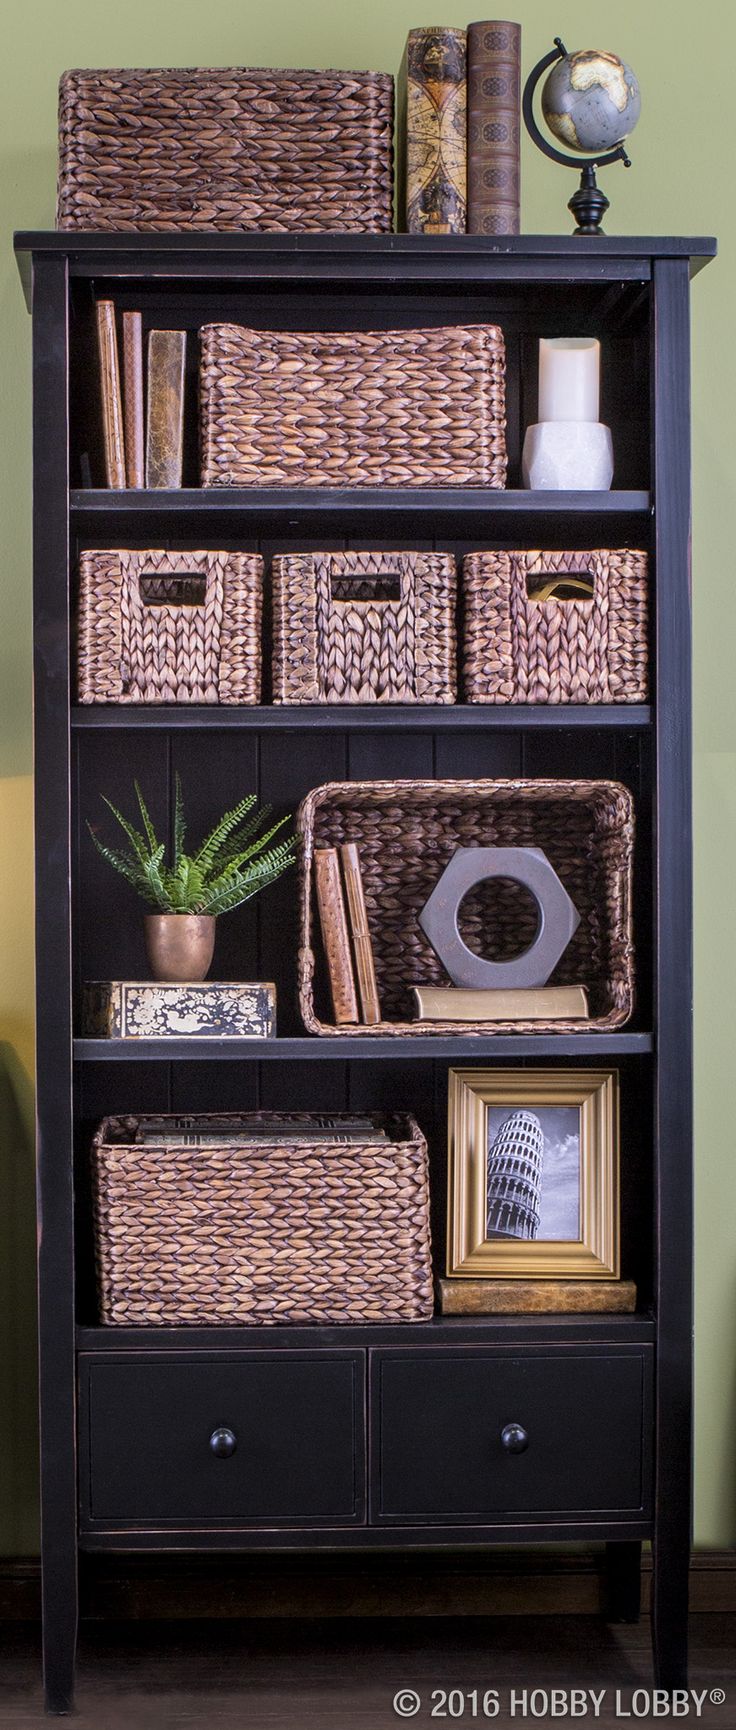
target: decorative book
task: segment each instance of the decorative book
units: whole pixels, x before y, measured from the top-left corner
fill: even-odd
[[[496,1022],[522,1022],[589,1019],[588,994],[583,986],[570,985],[533,988],[479,990],[450,987],[413,987],[417,1018],[423,1021]]]
[[[323,945],[327,966],[334,1017],[337,1024],[356,1024],[360,1020],[352,961],[349,930],[345,900],[340,870],[340,860],[336,847],[315,850],[314,861],[316,891]]]
[[[467,232],[490,235],[520,233],[520,202],[521,26],[504,20],[472,23],[467,32],[468,209],[467,214]]]
[[[352,938],[355,967],[364,1024],[374,1025],[380,1022],[380,1006],[377,988],[374,958],[368,921],[359,851],[353,843],[345,843],[340,848],[349,922]]]
[[[540,1313],[633,1313],[636,1307],[636,1286],[633,1282],[609,1280],[576,1280],[468,1279],[441,1279],[439,1283],[440,1309],[443,1314],[465,1315],[502,1313],[513,1314]]]
[[[144,389],[142,319],[142,312],[125,310],[123,314],[123,383],[124,425],[127,485],[129,489],[142,489],[145,484]]]
[[[146,487],[154,489],[176,489],[182,485],[184,394],[186,331],[177,330],[152,330],[149,335],[148,352],[148,393],[146,459]]]
[[[101,400],[106,483],[109,488],[120,490],[125,488],[126,480],[123,415],[114,302],[102,299],[96,305]]]
[[[83,1033],[89,1037],[120,1039],[172,1038],[274,1038],[276,1031],[276,990],[272,983],[209,982],[181,984],[146,981],[103,981],[86,983],[83,997]]]
[[[400,160],[402,203],[400,214],[407,233],[464,234],[467,223],[466,55],[466,31],[444,27],[410,30],[399,80],[401,145]]]

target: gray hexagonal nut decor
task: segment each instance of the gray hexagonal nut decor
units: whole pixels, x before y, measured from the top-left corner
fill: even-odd
[[[458,848],[419,915],[419,923],[446,970],[454,986],[473,989],[533,988],[545,985],[580,923],[580,916],[547,856],[541,849],[512,847]],[[498,963],[486,960],[469,949],[460,936],[457,918],[462,900],[472,887],[489,878],[513,879],[529,890],[538,905],[538,929],[534,940],[524,953],[508,962]]]

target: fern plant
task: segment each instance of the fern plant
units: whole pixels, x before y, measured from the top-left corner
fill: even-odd
[[[275,880],[295,861],[295,839],[291,835],[271,846],[274,838],[290,820],[287,816],[266,829],[272,807],[256,808],[256,794],[248,795],[222,817],[195,852],[184,852],[186,830],[181,783],[177,774],[175,786],[175,808],[172,864],[165,864],[165,843],[159,841],[138,782],[134,783],[143,829],[139,830],[103,795],[104,801],[126,835],[130,847],[120,850],[105,845],[88,823],[93,842],[104,859],[117,870],[150,907],[160,913],[221,915],[243,904]]]

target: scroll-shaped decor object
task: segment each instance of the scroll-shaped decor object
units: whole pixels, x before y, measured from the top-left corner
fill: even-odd
[[[542,987],[546,984],[580,924],[580,915],[543,850],[527,847],[458,848],[418,916],[420,925],[455,986],[482,989]],[[537,905],[538,925],[534,940],[522,955],[505,962],[492,962],[471,951],[461,937],[458,922],[459,907],[467,893],[478,883],[492,878],[511,879],[529,890]]]

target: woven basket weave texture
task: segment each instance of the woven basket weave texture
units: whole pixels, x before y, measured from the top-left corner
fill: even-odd
[[[291,332],[254,330],[231,324],[209,324],[201,329],[201,436],[202,484],[273,487],[484,486],[503,489],[506,477],[505,418],[505,353],[503,335],[496,325],[482,325],[384,331]]]
[[[294,553],[274,557],[272,568],[273,620],[273,697],[275,703],[453,703],[456,696],[456,565],[451,554],[401,552]]]
[[[393,77],[370,72],[200,69],[76,70],[63,74],[59,91],[59,165],[57,224],[61,229],[132,230],[391,231],[393,199]]]
[[[591,1021],[494,1023],[494,1031],[539,1032],[615,1028],[627,1021],[633,1011],[633,947],[630,906],[634,825],[633,798],[626,787],[611,781],[539,780],[386,781],[327,784],[308,795],[297,815],[300,851],[299,1007],[307,1030],[340,1038],[355,1032],[354,1026],[333,1026],[326,1011],[327,994],[315,989],[315,975],[322,962],[312,878],[313,848],[352,842],[358,845],[383,1019],[379,1025],[361,1027],[361,1035],[442,1033],[457,1031],[457,1023],[410,1021],[413,985],[447,985],[446,974],[419,925],[418,915],[457,847],[538,847],[546,854],[580,913],[580,924],[549,983],[585,985],[589,991]],[[496,879],[469,893],[460,907],[459,927],[465,943],[490,959],[507,961],[531,944],[537,929],[536,906],[513,884]],[[462,1023],[462,1033],[488,1033],[488,1023]]]
[[[388,1144],[240,1145],[186,1147],[177,1145],[173,1128],[169,1146],[135,1145],[136,1118],[108,1118],[99,1127],[92,1147],[92,1186],[101,1321],[120,1326],[359,1323],[424,1320],[433,1314],[427,1150],[421,1131],[411,1117],[375,1118],[391,1137]],[[277,1134],[281,1115],[269,1112],[229,1119],[233,1127],[267,1123]],[[162,1117],[156,1124],[165,1133],[172,1120]]]
[[[630,549],[600,549],[587,552],[495,551],[468,554],[463,563],[464,632],[463,637],[463,675],[465,696],[471,703],[643,703],[648,697],[648,597],[647,554]],[[593,579],[593,599],[531,599],[527,582],[562,579],[567,575],[583,575]]]
[[[81,703],[199,703],[257,704],[261,694],[261,640],[263,561],[259,555],[209,551],[181,552],[110,549],[85,551],[80,555],[77,627],[78,696]]]

